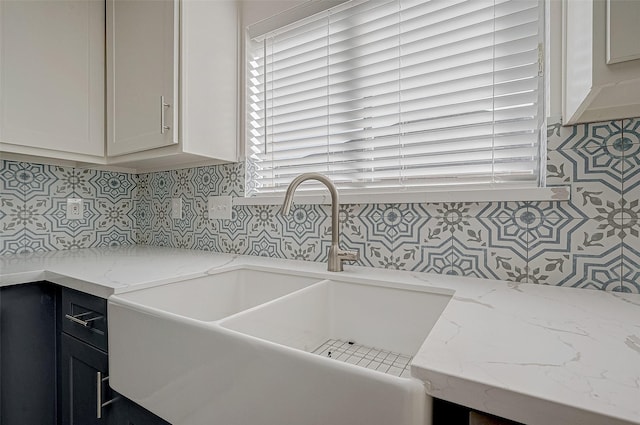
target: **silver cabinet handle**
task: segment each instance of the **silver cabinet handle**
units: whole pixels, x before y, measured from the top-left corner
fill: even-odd
[[[89,326],[89,322],[84,320],[79,319],[78,317],[67,314],[65,314],[65,318],[66,318],[69,320],[81,325],[85,327],[87,327]]]
[[[102,402],[102,391],[103,383],[109,381],[109,376],[103,377],[101,372],[96,372],[96,382],[97,388],[96,395],[97,419],[102,419],[103,414],[102,413],[102,409],[120,399],[120,397],[116,397],[106,402]]]
[[[165,109],[170,107],[172,105],[165,103],[164,96],[160,96],[161,112],[160,116],[161,115],[160,119],[161,123],[161,134],[165,134],[165,131],[170,130],[170,126],[167,126],[165,122]]]
[[[93,313],[90,311],[88,312],[87,312],[75,315],[65,314],[65,318],[66,318],[71,321],[81,325],[85,327],[89,327],[90,326],[90,322],[103,318],[103,316],[99,315],[86,319],[87,320],[80,319],[80,317],[84,317]]]

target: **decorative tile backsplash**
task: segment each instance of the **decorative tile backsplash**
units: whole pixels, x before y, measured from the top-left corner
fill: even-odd
[[[137,176],[129,174],[2,160],[0,165],[0,228],[2,235],[0,242],[0,253],[28,252],[132,244],[134,240]],[[79,220],[67,220],[66,215],[66,198],[83,198],[83,218]]]
[[[570,185],[572,198],[571,202],[517,202],[342,205],[340,209],[341,242],[344,247],[358,250],[361,255],[360,265],[615,291],[640,292],[640,119],[563,127],[555,121],[548,126],[547,186]],[[3,161],[0,221],[3,234],[2,253],[133,243],[146,244],[325,262],[330,239],[330,212],[328,206],[295,205],[289,216],[280,215],[280,206],[234,206],[231,221],[208,220],[207,197],[218,195],[242,196],[244,192],[244,164],[230,164],[145,174],[132,175]],[[85,219],[72,224],[63,217],[64,198],[73,195],[86,199]],[[171,219],[169,202],[173,196],[183,199],[183,220]]]

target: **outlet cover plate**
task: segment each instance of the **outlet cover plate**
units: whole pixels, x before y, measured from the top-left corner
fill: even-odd
[[[214,196],[208,198],[208,205],[209,219],[231,220],[232,216],[232,196]]]
[[[83,200],[80,198],[67,198],[66,209],[66,218],[69,220],[77,220],[83,218]]]
[[[182,219],[183,210],[182,207],[182,198],[172,198],[171,201],[171,218],[174,219]]]

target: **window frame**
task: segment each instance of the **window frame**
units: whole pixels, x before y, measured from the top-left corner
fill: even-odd
[[[550,105],[549,88],[550,80],[549,53],[550,37],[549,0],[540,0],[539,14],[540,32],[543,36],[544,43],[541,51],[543,71],[541,88],[539,92],[539,103],[543,119],[540,132],[545,135],[540,147],[540,187],[496,187],[466,188],[462,186],[453,187],[415,188],[401,188],[385,190],[375,189],[339,189],[342,203],[366,204],[373,203],[467,202],[534,201],[566,201],[570,199],[570,186],[546,187],[546,115]],[[327,0],[324,8],[318,6],[319,2],[307,2],[271,17],[257,22],[263,27],[273,30],[350,0]],[[241,159],[246,165],[247,99],[246,92],[247,88],[248,58],[247,46],[251,36],[250,29],[253,25],[243,25],[240,59],[243,71],[241,113]],[[250,195],[245,191],[244,197],[234,199],[234,205],[269,205],[281,203],[285,194],[279,192]],[[296,198],[299,202],[307,204],[330,204],[328,194],[322,189],[297,194]],[[315,7],[309,8],[309,4],[315,4]],[[307,11],[299,11],[307,6]]]

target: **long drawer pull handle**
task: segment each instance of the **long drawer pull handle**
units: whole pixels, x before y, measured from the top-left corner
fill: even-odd
[[[106,402],[102,402],[102,391],[103,383],[109,381],[109,376],[103,377],[101,372],[96,372],[97,397],[96,398],[97,415],[97,419],[102,419],[103,414],[102,411],[103,408],[119,400],[121,397],[116,397]]]
[[[65,318],[76,323],[81,325],[85,327],[89,327],[90,323],[91,322],[103,318],[103,316],[98,315],[98,316],[86,319],[87,320],[80,319],[80,317],[83,317],[89,314],[91,314],[91,312],[88,312],[80,314],[74,316],[74,315],[65,314]]]
[[[166,103],[165,102],[164,96],[160,96],[161,114],[160,118],[161,130],[161,134],[165,134],[165,131],[170,130],[171,127],[165,124],[165,109],[170,107],[170,104]]]

